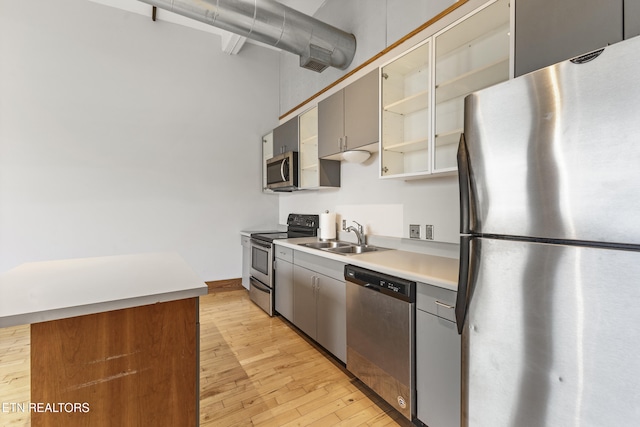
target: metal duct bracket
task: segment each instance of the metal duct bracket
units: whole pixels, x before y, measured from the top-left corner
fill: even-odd
[[[253,40],[273,46],[300,56],[300,67],[320,72],[330,66],[344,70],[349,66],[355,54],[356,40],[354,36],[319,20],[272,0],[139,0],[154,6],[208,24]]]

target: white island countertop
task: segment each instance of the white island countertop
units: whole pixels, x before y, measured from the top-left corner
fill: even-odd
[[[4,327],[41,322],[188,298],[206,294],[208,290],[207,286],[177,253],[150,253],[25,263],[0,275],[0,327]]]
[[[406,251],[394,249],[377,251],[358,254],[342,255],[323,250],[301,246],[300,243],[315,242],[317,237],[309,238],[279,239],[273,242],[277,245],[281,245],[296,250],[328,258],[348,264],[354,265],[409,280],[425,283],[457,292],[459,263],[458,259],[449,258]]]

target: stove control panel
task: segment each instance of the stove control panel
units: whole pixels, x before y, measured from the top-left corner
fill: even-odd
[[[295,214],[289,214],[287,224],[290,227],[317,229],[319,222],[319,215]]]

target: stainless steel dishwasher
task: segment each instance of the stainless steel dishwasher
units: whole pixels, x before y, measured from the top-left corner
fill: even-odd
[[[407,418],[411,421],[415,413],[415,315],[416,283],[348,264],[345,268],[347,314],[347,369]]]

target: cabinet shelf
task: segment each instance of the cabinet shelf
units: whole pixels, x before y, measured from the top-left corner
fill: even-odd
[[[424,150],[428,149],[429,143],[428,136],[423,138],[415,139],[414,140],[404,141],[393,144],[383,147],[383,151],[390,151],[402,153],[415,151]]]
[[[448,37],[444,38],[439,35],[436,39],[436,55],[438,60],[449,55],[455,55],[459,50],[466,49],[471,45],[474,45],[495,34],[502,32],[506,34],[509,30],[508,16],[500,14],[484,14],[480,13],[470,19],[468,19],[459,26],[456,33],[445,33]]]
[[[428,170],[418,170],[420,171],[415,171],[400,173],[391,174],[385,175],[383,174],[379,177],[382,179],[402,179],[406,181],[411,180],[421,179],[429,176],[432,173]]]
[[[509,57],[504,57],[499,60],[475,69],[436,85],[436,102],[441,103],[490,86],[497,83],[507,80],[509,77],[509,71],[508,67],[509,61]]]
[[[301,145],[310,145],[317,146],[317,142],[318,138],[317,135],[312,135],[300,141]]]
[[[435,135],[435,143],[436,147],[446,146],[459,143],[459,139],[460,135],[464,130],[460,127],[459,129],[455,129],[447,132],[439,133]]]
[[[384,111],[386,111],[404,115],[428,108],[429,98],[429,92],[427,89],[384,106]]]

